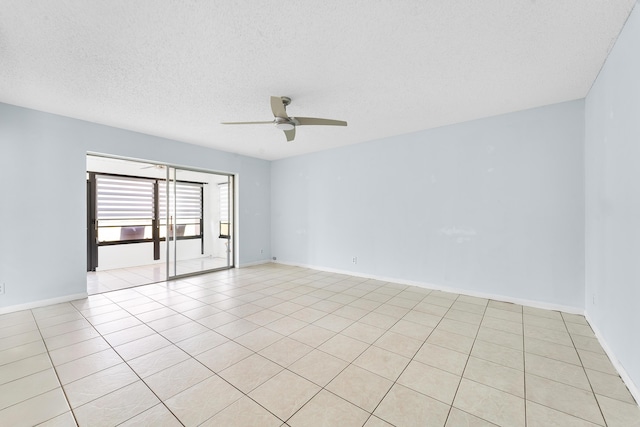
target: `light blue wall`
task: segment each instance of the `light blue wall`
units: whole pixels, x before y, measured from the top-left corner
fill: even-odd
[[[586,310],[589,317],[628,374],[638,390],[640,386],[640,21],[640,8],[637,3],[587,98],[585,107],[586,143]]]
[[[584,307],[584,235],[583,100],[566,103],[409,134],[272,162],[272,253],[280,261],[418,282],[444,287],[578,308]]]
[[[6,283],[6,294],[0,296],[0,308],[86,292],[86,155],[88,151],[157,161],[209,170],[238,174],[240,191],[239,206],[239,264],[245,264],[270,259],[270,162],[96,124],[4,104],[0,104],[0,249],[0,282]]]

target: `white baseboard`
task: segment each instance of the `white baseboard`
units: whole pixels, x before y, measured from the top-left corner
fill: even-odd
[[[0,307],[0,314],[12,313],[13,312],[37,308],[49,305],[58,304],[80,299],[87,298],[88,294],[84,291],[83,293],[73,294],[65,296],[42,300],[35,301],[23,304],[13,305],[12,306]]]
[[[586,318],[601,346],[609,358],[618,373],[634,398],[637,404],[640,405],[640,389],[633,381],[617,358],[600,331],[595,325],[588,313],[584,313]]]
[[[300,267],[340,274],[342,274],[388,282],[420,287],[422,288],[454,293],[512,303],[543,309],[561,311],[574,314],[584,314],[584,309],[580,307],[568,306],[541,301],[519,298],[496,294],[474,291],[461,288],[449,287],[431,283],[374,275],[363,273],[304,264],[284,262],[275,260],[274,263]]]

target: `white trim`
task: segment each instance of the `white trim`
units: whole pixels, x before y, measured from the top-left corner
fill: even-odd
[[[436,290],[454,293],[512,303],[538,308],[550,310],[562,311],[567,313],[584,315],[584,308],[557,304],[533,300],[475,291],[471,291],[467,289],[443,286],[431,283],[415,281],[403,279],[386,277],[350,271],[305,264],[284,262],[275,260],[274,263],[300,267],[340,274],[344,274],[359,277],[420,287],[427,289]]]
[[[82,292],[84,293],[73,294],[61,297],[59,297],[43,300],[35,301],[23,304],[13,305],[12,306],[0,307],[0,314],[4,314],[41,307],[49,305],[57,304],[87,298],[88,295],[87,292]]]
[[[640,389],[635,384],[615,355],[615,354],[604,338],[600,330],[596,327],[589,314],[585,312],[585,317],[592,329],[601,346],[609,358],[614,367],[620,376],[635,400],[637,405],[640,406]]]

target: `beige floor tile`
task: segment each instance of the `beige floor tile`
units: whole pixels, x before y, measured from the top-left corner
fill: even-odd
[[[566,325],[567,329],[572,336],[577,335],[586,337],[595,338],[594,332],[589,325],[584,325],[573,323],[567,323]]]
[[[46,345],[49,351],[55,350],[64,347],[84,341],[100,336],[100,333],[96,329],[92,328],[84,328],[79,330],[59,335],[45,339]]]
[[[433,332],[433,328],[413,322],[401,319],[392,326],[389,330],[393,332],[401,334],[417,340],[424,341]]]
[[[449,307],[443,307],[439,305],[432,304],[423,300],[414,307],[413,306],[413,311],[418,311],[424,313],[430,314],[434,316],[441,317],[445,315],[449,311]],[[471,313],[474,316],[478,316],[481,318],[483,317],[479,314]],[[459,310],[455,310],[456,312],[461,313],[466,313]]]
[[[435,330],[450,332],[465,336],[472,338],[475,338],[479,329],[477,325],[450,319],[442,319]]]
[[[221,377],[244,393],[248,393],[283,370],[283,367],[258,354],[254,354],[218,373]]]
[[[325,329],[315,325],[311,324],[289,335],[289,337],[303,343],[315,348],[319,346],[326,341],[336,335],[336,333],[332,331]]]
[[[567,328],[563,319],[561,318],[549,318],[532,315],[525,313],[523,317],[525,326],[532,326],[544,328],[562,332],[567,332]]]
[[[260,351],[259,353],[263,356],[284,367],[287,367],[311,351],[313,347],[307,345],[287,337],[285,337]]]
[[[617,375],[617,371],[616,371],[608,357],[604,354],[600,354],[588,351],[577,349],[578,353],[583,366],[589,369],[594,370],[613,375]]]
[[[308,325],[308,323],[294,318],[289,316],[285,316],[277,320],[266,325],[265,327],[283,335],[287,336],[299,330]]]
[[[178,393],[200,382],[213,375],[213,372],[194,359],[190,358],[186,360],[145,378],[144,381],[149,388],[162,400],[166,400]]]
[[[151,408],[159,403],[157,397],[146,387],[141,380],[101,397],[73,410],[80,427],[89,426],[93,427],[110,426],[117,425]]]
[[[211,329],[214,329],[237,320],[240,318],[231,314],[223,311],[224,312],[218,312],[212,315],[199,319],[198,318],[198,322],[207,327]]]
[[[292,317],[305,322],[310,323],[314,322],[325,316],[328,313],[309,307],[304,308],[289,315]],[[352,310],[356,310],[355,308],[351,308]]]
[[[202,427],[216,427],[220,426],[231,427],[253,427],[257,426],[264,427],[278,427],[282,425],[282,421],[249,398],[245,396],[230,405],[208,420],[201,424]]]
[[[7,383],[0,386],[0,410],[4,409],[17,403],[24,401],[48,391],[50,391],[60,387],[57,377],[53,368],[44,370]]]
[[[526,416],[527,420],[527,427],[595,427],[599,424],[595,424],[580,418],[578,418],[531,401],[527,401],[526,404],[527,412]]]
[[[233,387],[216,375],[211,377],[176,395],[164,402],[171,412],[186,426],[195,426],[204,422],[243,396],[242,393]]]
[[[208,330],[207,331],[175,343],[176,345],[191,355],[194,356],[211,349],[219,345],[229,341],[227,338],[216,332]]]
[[[374,415],[393,425],[400,426],[428,426],[439,427],[444,425],[449,411],[449,406],[429,397],[401,385],[395,384],[376,409]]]
[[[114,348],[122,358],[127,361],[152,352],[161,348],[171,345],[170,341],[158,334],[155,334],[115,347]]]
[[[488,304],[489,309],[490,308],[496,308],[498,309],[510,311],[518,313],[522,313],[523,311],[523,306],[518,304],[516,304],[509,302],[490,300]]]
[[[446,348],[431,344],[427,341],[415,355],[414,360],[416,360],[431,366],[441,369],[459,376],[461,376],[467,363],[468,355]]]
[[[469,354],[473,345],[474,339],[469,337],[449,332],[438,330],[434,330],[426,341],[427,343],[450,349],[465,354]]]
[[[360,319],[371,311],[361,308],[355,307],[348,305],[346,305],[332,312],[332,314],[340,316],[351,320],[356,321]],[[310,322],[317,321],[320,317],[317,318],[312,320],[307,320],[302,318],[300,319]]]
[[[337,358],[327,353],[318,350],[314,350],[309,353],[291,365],[288,369],[308,380],[322,387],[329,383],[334,378],[349,364],[345,361]]]
[[[577,365],[578,366],[582,366],[580,359],[575,348],[570,347],[546,341],[528,337],[525,336],[525,352],[534,354]]]
[[[519,322],[512,322],[512,321],[485,316],[482,321],[482,326],[497,330],[519,335],[523,335],[523,324]]]
[[[328,384],[325,388],[335,394],[369,412],[373,411],[394,383],[393,382],[369,371],[354,365],[350,365]]]
[[[476,382],[463,378],[454,401],[453,406],[461,410],[483,419],[499,425],[516,427],[525,425],[525,405],[524,400],[516,396]]]
[[[464,311],[477,314],[483,314],[487,308],[485,306],[474,304],[472,304],[458,300],[457,300],[452,304],[451,308],[457,310]]]
[[[230,339],[234,339],[254,330],[260,327],[260,326],[244,319],[240,319],[221,326],[215,329],[216,332]]]
[[[33,426],[68,412],[70,408],[65,397],[64,393],[60,387],[50,391],[29,399],[0,411],[0,419],[4,425],[15,427],[27,426]]]
[[[106,369],[73,382],[65,385],[64,388],[70,406],[74,409],[91,401],[139,380],[138,376],[125,364],[123,363],[107,369]]]
[[[410,359],[392,352],[373,346],[363,352],[353,363],[360,367],[368,370],[390,380],[395,381],[409,363]]]
[[[593,393],[564,384],[533,375],[526,374],[526,391],[527,399],[540,404],[583,419],[598,424],[605,425],[601,413]]]
[[[518,370],[524,371],[524,351],[516,350],[495,344],[486,341],[476,340],[471,353],[472,356],[489,361]]]
[[[284,338],[284,336],[267,328],[261,327],[234,339],[236,342],[252,350],[257,352]]]
[[[157,332],[162,332],[166,330],[193,322],[194,321],[187,317],[180,314],[176,314],[153,321],[149,322],[148,321],[147,325]]]
[[[606,421],[608,427],[640,427],[640,409],[637,404],[632,404],[609,398],[601,395],[597,395],[597,399]]]
[[[408,321],[426,326],[434,329],[443,318],[441,315],[436,315],[424,312],[419,310],[413,309],[405,315],[402,319]],[[467,314],[469,313],[457,311],[460,313]]]
[[[42,335],[45,339],[70,332],[92,327],[92,326],[86,319],[80,319],[45,328],[41,328],[40,331]]]
[[[479,325],[483,319],[483,315],[452,309],[449,309],[444,316],[445,319],[451,319],[472,324],[475,325]]]
[[[497,425],[487,421],[465,412],[456,408],[451,408],[445,427],[493,427]]]
[[[623,401],[628,403],[635,404],[635,400],[622,380],[619,375],[612,375],[588,369],[586,369],[586,373],[593,390],[596,394]]]
[[[142,426],[165,427],[181,427],[182,425],[172,413],[167,409],[165,405],[160,403],[133,417],[118,426],[123,427],[135,427]]]
[[[337,333],[340,332],[352,324],[354,320],[349,319],[333,314],[329,314],[324,317],[314,322],[313,324],[320,327],[324,328]]]
[[[532,374],[569,385],[589,391],[591,391],[591,387],[585,373],[584,368],[568,363],[529,353],[525,355],[525,369],[528,374]]]
[[[155,331],[148,326],[144,324],[140,325],[134,326],[133,327],[118,331],[110,334],[104,335],[104,339],[113,347],[143,338],[147,336],[155,334]]]
[[[254,354],[252,351],[232,341],[229,341],[200,354],[195,357],[198,360],[214,372],[219,372],[247,357]]]
[[[385,333],[385,330],[380,328],[363,323],[357,322],[351,325],[343,330],[341,334],[351,337],[370,344],[377,340],[381,336]]]
[[[284,370],[251,392],[249,396],[263,406],[267,408],[282,420],[286,420],[290,417],[312,398],[320,389],[318,386],[291,372]]]
[[[568,332],[550,329],[543,327],[535,326],[525,323],[524,327],[525,335],[526,337],[533,338],[554,343],[571,347],[573,347],[573,343]]]
[[[593,352],[601,354],[605,354],[605,353],[597,338],[578,335],[573,335],[572,339],[576,348]]]
[[[550,310],[533,307],[523,306],[523,313],[529,315],[533,315],[541,317],[545,317],[551,319],[562,320],[562,316],[561,316],[560,312],[554,310]]]
[[[143,324],[140,320],[132,316],[98,325],[92,327],[103,335],[104,335],[125,329],[138,325]]]
[[[189,355],[173,344],[131,360],[127,362],[132,369],[142,378],[145,378],[156,373],[168,368],[189,358]]]
[[[195,321],[189,321],[189,322],[178,326],[167,329],[162,331],[161,334],[163,336],[171,342],[176,343],[195,336],[204,333],[208,331],[208,328]]]
[[[48,420],[38,425],[38,427],[76,427],[77,425],[74,417],[72,412],[69,411]]]
[[[337,334],[318,347],[318,349],[348,362],[351,362],[357,358],[363,351],[369,347],[367,343],[339,334]]]
[[[49,357],[47,353],[42,353],[37,355],[18,360],[14,362],[5,364],[0,366],[0,385],[4,384],[35,373],[48,369],[52,367]]]
[[[111,348],[111,347],[101,336],[84,341],[49,352],[52,361],[55,366],[63,364],[73,360]]]
[[[397,321],[399,320],[395,318],[381,313],[372,312],[362,317],[359,321],[370,325],[378,327],[382,329],[387,329],[394,325]]]
[[[561,314],[566,323],[573,323],[577,324],[588,325],[586,318],[582,315],[566,313],[562,312]]]
[[[56,371],[61,383],[65,385],[76,380],[122,363],[124,362],[122,358],[111,348],[83,357],[61,365],[56,366]]]
[[[392,425],[381,419],[375,416],[371,415],[370,417],[364,425],[364,427],[393,427]]]
[[[474,296],[460,295],[457,299],[456,301],[461,302],[483,306],[487,306],[489,300],[485,298],[475,297]]]
[[[478,358],[471,356],[469,359],[463,376],[466,378],[514,395],[519,397],[524,398],[524,372],[520,370],[511,368]]]
[[[368,418],[369,414],[358,407],[323,389],[306,404],[286,423],[292,427],[302,426],[309,427],[327,427],[331,426],[358,427],[362,426]]]
[[[505,320],[522,324],[523,320],[522,308],[520,305],[520,311],[513,311],[508,309],[506,310],[502,308],[495,307],[490,304],[486,310],[485,317],[489,317],[502,320]]]
[[[30,343],[36,341],[43,340],[38,330],[31,331],[3,338],[0,339],[0,351],[8,349],[14,347]]]
[[[375,346],[401,355],[410,358],[414,356],[422,344],[422,341],[411,338],[394,332],[388,331],[373,343]]]
[[[461,378],[458,376],[440,369],[430,366],[414,360],[410,362],[398,379],[397,383],[405,386],[449,405],[452,403]]]
[[[522,351],[523,349],[523,344],[524,340],[522,334],[515,334],[494,329],[483,326],[481,326],[477,336],[477,340],[488,342],[512,349]]]

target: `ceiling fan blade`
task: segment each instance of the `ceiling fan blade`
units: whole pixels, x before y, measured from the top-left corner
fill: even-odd
[[[271,96],[270,100],[272,112],[273,112],[274,117],[278,117],[287,118],[289,117],[286,112],[285,106],[282,97],[272,96]]]
[[[288,142],[292,141],[294,140],[296,131],[295,132],[295,127],[292,129],[283,131],[286,137]]]
[[[273,124],[273,120],[269,121],[263,121],[243,122],[221,122],[221,124],[230,125],[228,124],[234,125],[238,124],[242,125],[247,124]]]
[[[347,122],[345,121],[318,118],[306,117],[293,117],[298,123],[300,125],[319,125],[340,126],[347,126]]]

